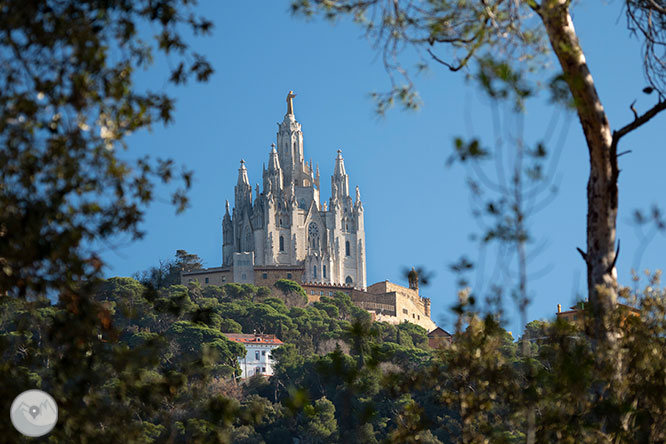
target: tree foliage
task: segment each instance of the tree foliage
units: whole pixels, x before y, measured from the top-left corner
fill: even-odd
[[[0,20],[0,59],[3,69],[0,79],[0,166],[2,173],[0,188],[0,292],[23,296],[55,289],[72,290],[73,282],[97,276],[103,264],[90,245],[125,233],[135,239],[142,236],[140,225],[146,205],[152,200],[155,181],[169,183],[180,177],[181,185],[173,195],[173,202],[180,211],[186,206],[185,190],[190,186],[191,172],[179,171],[170,159],[142,157],[133,161],[122,155],[125,136],[160,123],[171,123],[174,102],[164,91],[136,88],[136,71],[148,68],[156,56],[167,56],[176,66],[168,80],[177,84],[192,78],[204,82],[213,70],[203,57],[191,49],[181,35],[186,28],[197,35],[210,33],[212,23],[192,11],[193,2],[180,0],[84,2],[39,0],[3,2]]]

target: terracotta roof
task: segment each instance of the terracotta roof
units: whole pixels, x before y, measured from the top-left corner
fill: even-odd
[[[275,335],[246,334],[228,333],[223,333],[228,339],[234,342],[246,344],[250,344],[277,345],[281,345],[284,343],[276,338]]]

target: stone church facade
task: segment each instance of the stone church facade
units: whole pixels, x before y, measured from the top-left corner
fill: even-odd
[[[361,289],[367,287],[365,252],[364,211],[357,186],[354,199],[350,196],[349,178],[346,172],[342,152],[338,150],[331,182],[332,194],[328,202],[321,203],[319,167],[305,161],[302,129],[293,112],[293,94],[288,95],[288,110],[277,131],[277,147],[273,145],[268,157],[268,165],[263,167],[263,190],[257,185],[254,194],[248,178],[246,163],[241,160],[235,192],[234,208],[231,212],[228,200],[223,221],[223,267],[234,268],[233,278],[235,282],[256,283],[253,272],[256,267],[303,267],[302,280],[309,282],[345,284]]]
[[[357,305],[375,313],[378,319],[398,322],[409,320],[430,330],[434,325],[430,319],[430,300],[418,295],[418,290],[382,283],[367,287],[364,218],[364,208],[360,198],[359,188],[355,187],[352,197],[342,152],[338,149],[331,181],[331,195],[328,201],[321,202],[319,166],[305,161],[302,126],[295,118],[293,102],[294,95],[291,91],[287,97],[287,111],[282,122],[278,123],[277,144],[273,144],[262,170],[263,188],[257,184],[253,192],[245,162],[241,160],[234,192],[234,205],[232,210],[228,200],[222,223],[223,241],[222,250],[223,266],[183,273],[182,283],[197,281],[203,285],[222,285],[226,283],[247,283],[271,288],[278,279],[292,279],[304,287],[309,296],[331,294],[337,290],[350,295]],[[402,301],[410,307],[402,307]],[[376,310],[371,307],[383,307]]]

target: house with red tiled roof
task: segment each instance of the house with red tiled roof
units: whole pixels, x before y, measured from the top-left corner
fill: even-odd
[[[271,351],[283,344],[275,335],[261,334],[256,333],[252,334],[224,333],[229,340],[239,343],[245,346],[247,352],[245,356],[239,359],[239,364],[242,372],[241,379],[245,379],[258,374],[266,376],[272,376],[274,361],[271,356]]]

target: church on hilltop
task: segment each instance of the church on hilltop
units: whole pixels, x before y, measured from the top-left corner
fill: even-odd
[[[386,281],[367,287],[364,218],[364,210],[358,185],[351,196],[349,181],[341,151],[337,151],[331,182],[331,195],[328,201],[321,202],[319,166],[305,161],[302,129],[295,117],[293,100],[295,96],[291,90],[287,96],[287,111],[282,122],[278,124],[277,145],[273,143],[262,171],[263,189],[257,183],[253,194],[245,161],[241,159],[234,194],[234,206],[232,210],[228,200],[222,223],[223,242],[222,249],[222,266],[182,273],[182,283],[197,281],[203,285],[222,285],[226,283],[246,283],[272,288],[278,279],[288,279],[298,282],[306,291],[310,300],[316,300],[322,296],[331,296],[338,291],[348,294],[356,304],[375,314],[376,319],[392,322],[411,321],[431,331],[436,326],[430,319],[430,300],[418,295],[418,283],[407,288]]]

